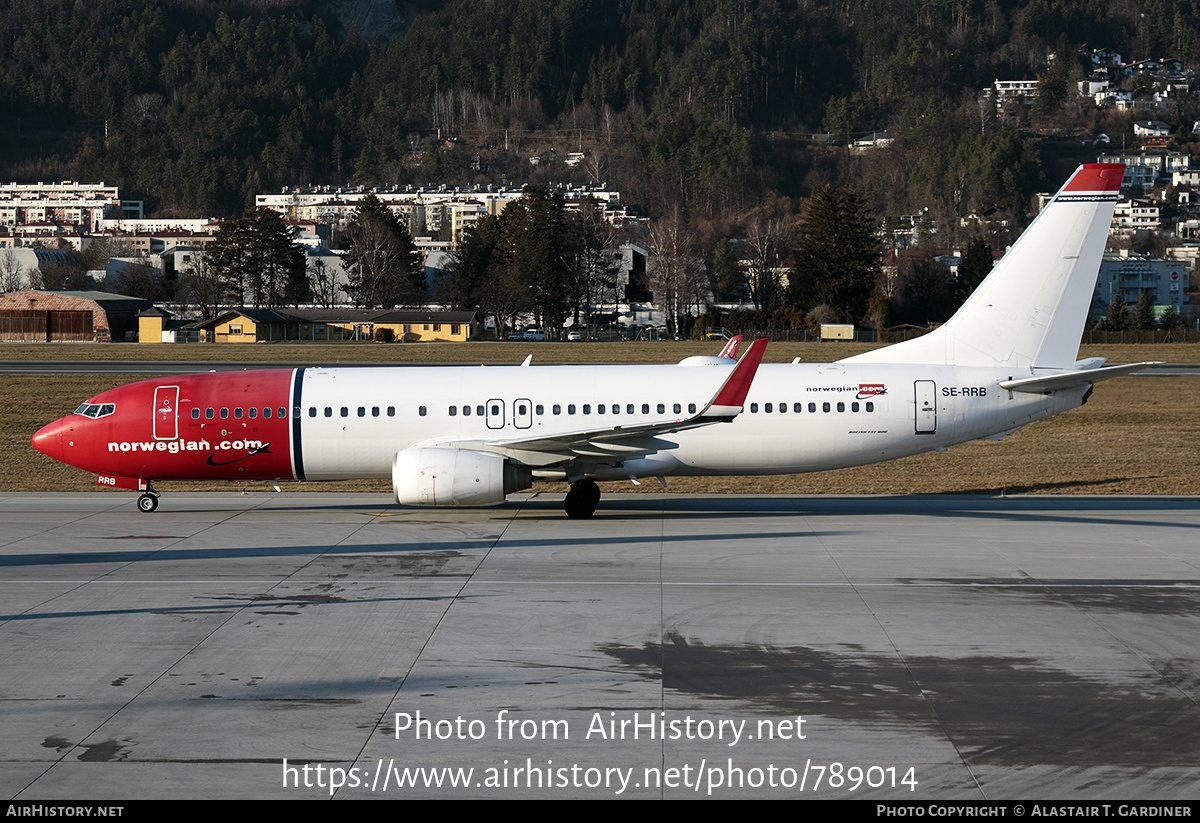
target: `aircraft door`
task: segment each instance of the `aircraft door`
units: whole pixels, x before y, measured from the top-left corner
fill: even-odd
[[[505,423],[505,401],[498,399],[491,399],[487,401],[486,412],[486,424],[489,429],[499,429],[504,427]]]
[[[936,385],[934,381],[926,380],[919,380],[914,383],[915,399],[915,434],[936,434]]]
[[[531,427],[532,423],[532,404],[530,400],[523,398],[513,401],[513,411],[512,416],[514,427],[521,429],[527,429]]]
[[[179,386],[160,386],[155,389],[153,420],[153,432],[155,440],[173,440],[178,438],[178,404]]]

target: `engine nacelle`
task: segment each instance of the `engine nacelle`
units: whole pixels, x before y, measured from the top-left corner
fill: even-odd
[[[504,502],[507,494],[532,487],[531,468],[513,464],[503,456],[464,449],[438,448],[415,448],[397,452],[393,460],[393,488],[397,503],[404,505],[427,506],[473,506],[496,505]]]

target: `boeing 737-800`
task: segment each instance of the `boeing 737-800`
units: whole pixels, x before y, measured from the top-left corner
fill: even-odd
[[[151,483],[165,479],[292,480],[390,479],[398,503],[421,506],[495,505],[539,479],[568,482],[565,509],[572,518],[591,517],[601,496],[595,481],[683,475],[750,475],[806,472],[875,463],[1004,433],[1083,404],[1095,382],[1149,365],[1102,366],[1102,359],[1075,361],[1123,173],[1122,165],[1094,164],[1080,167],[949,322],[923,337],[826,364],[760,365],[767,341],[755,340],[737,364],[727,356],[685,358],[677,365],[473,367],[312,368],[205,374],[147,380],[103,392],[33,435],[34,448],[58,460],[97,474],[100,485],[140,490],[139,509],[153,512],[159,499]]]

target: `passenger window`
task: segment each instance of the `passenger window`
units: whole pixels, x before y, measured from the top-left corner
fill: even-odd
[[[390,405],[387,409],[387,417],[395,417],[395,407]],[[422,409],[422,416],[424,413]]]
[[[657,414],[665,414],[665,404],[659,403],[657,406]]]
[[[591,410],[590,404],[583,404],[582,409],[582,414],[586,415],[590,414]]]
[[[292,409],[292,417],[295,419],[300,419],[301,415],[301,408],[295,405]],[[286,409],[283,407],[279,407],[278,412],[281,419],[286,418]]]
[[[271,407],[264,407],[262,411],[262,415],[264,419],[270,419],[272,416],[272,411]]]
[[[597,409],[597,413],[600,414],[604,414],[605,412],[605,405],[603,404],[598,404]]]
[[[285,407],[278,407],[278,417],[284,420],[287,416],[287,412]],[[299,406],[293,408],[292,416],[298,419],[301,415]]]
[[[191,419],[199,419],[200,415],[200,411],[199,408],[193,408],[191,412]]]
[[[258,411],[256,407],[250,407],[247,411],[249,419],[256,419]]]
[[[817,405],[813,402],[808,403],[808,411],[811,413],[815,413],[817,410]]]
[[[552,413],[555,415],[561,415],[561,404],[554,404],[552,407]]]
[[[650,404],[642,404],[641,410],[643,414],[648,415],[650,412]]]
[[[680,414],[682,411],[681,404],[677,403],[673,405],[673,412],[676,414]]]
[[[462,412],[463,416],[471,416],[471,405],[463,405]]]
[[[450,406],[448,410],[449,416],[453,417],[457,415],[457,406]]]
[[[626,414],[635,414],[635,408],[634,404],[626,404]]]
[[[796,413],[802,413],[803,409],[803,404],[798,402],[793,404],[793,411]]]
[[[823,412],[827,413],[831,411],[831,407],[829,402],[824,402],[822,405]]]
[[[324,414],[325,418],[331,418],[333,415],[333,411],[332,407],[325,407]]]
[[[753,413],[757,413],[758,411],[758,404],[756,403],[751,403],[750,406],[750,412]]]
[[[314,407],[310,407],[309,410],[309,417],[314,419],[317,415],[317,409]]]
[[[520,404],[517,408],[518,415],[523,416],[528,413],[526,404]]]
[[[485,416],[485,407],[482,405],[476,405],[475,411],[477,416]]]
[[[874,406],[873,402],[868,401],[865,405],[865,411],[869,413],[874,411]]]
[[[490,408],[490,414],[495,417],[499,418],[501,414],[501,409],[499,405],[492,405]]]
[[[371,413],[372,417],[378,418],[380,415],[380,407],[374,406]]]
[[[205,415],[206,419],[214,419],[214,409],[210,407],[206,409]]]
[[[357,411],[358,417],[362,418],[366,416],[366,407],[358,407]]]
[[[773,403],[764,403],[764,413],[773,413]]]
[[[860,406],[858,402],[851,402],[851,412],[857,412],[860,410]]]
[[[696,404],[692,403],[688,404],[688,411],[691,415],[696,413]]]
[[[845,403],[843,402],[838,402],[837,405],[837,411],[840,413],[845,412]]]
[[[419,416],[423,416],[422,417],[426,416],[427,412],[426,407],[424,406],[420,406],[419,409]]]
[[[241,407],[234,408],[234,419],[242,419],[243,411]]]
[[[228,408],[222,407],[219,413],[219,417],[222,419],[227,419],[229,415]]]
[[[568,404],[568,415],[574,415],[576,412],[576,406],[573,404]]]
[[[544,406],[540,404],[535,406],[535,414],[539,416],[544,415]]]
[[[782,402],[780,403],[779,404],[779,412],[782,413],[786,413],[787,411],[787,404]]]

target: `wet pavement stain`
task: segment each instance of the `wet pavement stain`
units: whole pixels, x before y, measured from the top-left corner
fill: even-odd
[[[947,735],[968,762],[1002,765],[1058,764],[1076,766],[1094,764],[1162,765],[1200,762],[1200,706],[1150,671],[1144,687],[1078,676],[1029,657],[975,656],[958,657],[901,657],[868,653],[856,648],[769,647],[746,645],[709,645],[672,633],[663,645],[647,643],[640,647],[611,644],[599,648],[643,678],[660,679],[666,689],[715,699],[741,700],[778,715],[818,715],[869,726],[909,727],[916,732]]]
[[[380,547],[380,551],[389,550],[387,554],[340,555],[336,558],[341,562],[341,568],[347,571],[365,574],[386,574],[396,577],[414,577],[437,576],[461,577],[470,576],[470,571],[456,569],[446,570],[447,566],[453,561],[466,556],[463,552],[452,550],[413,551],[403,554],[396,554],[393,547]]]
[[[126,760],[131,753],[133,743],[129,741],[114,740],[110,739],[99,743],[81,745],[86,750],[80,754],[77,759],[86,762],[112,762]]]
[[[1151,615],[1190,616],[1200,615],[1200,580],[1184,579],[1109,580],[1103,579],[1038,579],[1025,577],[1020,579],[939,579],[935,578],[901,579],[897,582],[914,585],[933,584],[986,588],[1005,591],[1047,602],[1067,603],[1084,611],[1094,610]]]

